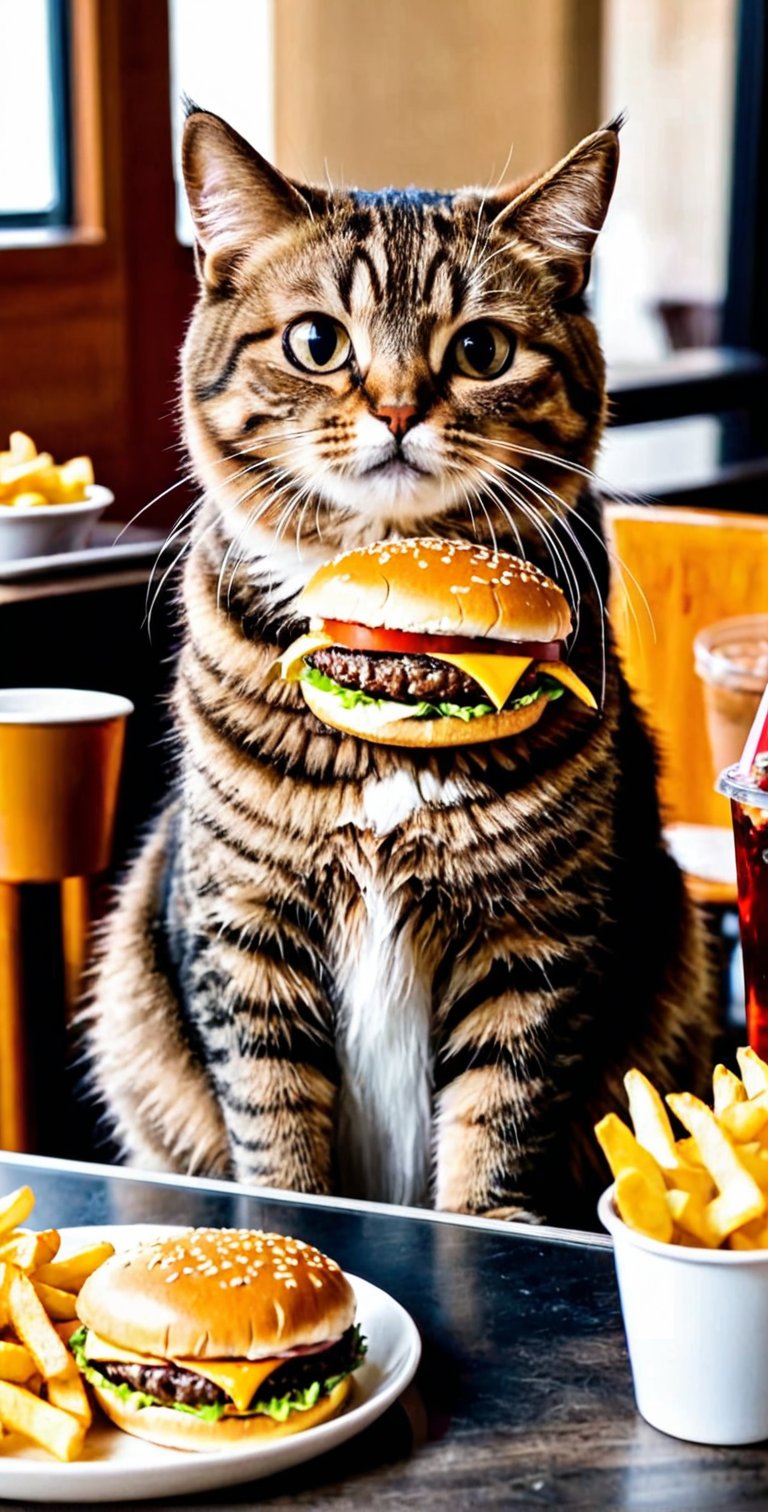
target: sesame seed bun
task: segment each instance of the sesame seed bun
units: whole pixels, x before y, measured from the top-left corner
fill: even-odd
[[[157,1406],[138,1408],[111,1391],[91,1386],[96,1399],[106,1416],[118,1427],[132,1435],[169,1448],[204,1452],[217,1451],[223,1447],[285,1436],[305,1431],[338,1415],[345,1403],[351,1388],[351,1378],[347,1377],[310,1409],[291,1413],[285,1422],[278,1422],[264,1415],[249,1417],[224,1417],[213,1423],[171,1408]]]
[[[537,722],[547,706],[548,700],[545,694],[521,708],[476,717],[469,721],[445,717],[433,719],[416,718],[396,719],[383,723],[386,705],[373,726],[368,706],[360,704],[346,709],[335,696],[318,688],[308,681],[301,681],[300,688],[306,703],[319,720],[343,732],[375,743],[412,748],[440,748],[498,741],[521,733]]]
[[[448,634],[508,641],[562,641],[571,631],[571,614],[562,590],[535,566],[509,553],[466,542],[427,537],[381,542],[339,555],[315,571],[296,604],[299,615],[352,622],[368,626],[427,634]]]
[[[163,1359],[256,1360],[340,1337],[355,1319],[355,1294],[340,1268],[313,1246],[281,1235],[234,1229],[197,1229],[176,1237],[142,1244],[131,1252],[119,1252],[88,1277],[76,1300],[79,1320],[101,1337],[118,1347]]]

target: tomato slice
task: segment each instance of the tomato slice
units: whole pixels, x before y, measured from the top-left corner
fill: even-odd
[[[334,642],[350,649],[377,652],[387,651],[425,655],[438,653],[459,655],[492,653],[509,656],[524,656],[543,661],[556,661],[562,659],[562,642],[507,641],[447,635],[424,634],[381,628],[374,628],[355,623],[325,619],[321,622],[324,632],[333,637]]]

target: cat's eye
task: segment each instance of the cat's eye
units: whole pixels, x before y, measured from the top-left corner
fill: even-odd
[[[283,343],[286,356],[296,366],[306,371],[320,373],[332,373],[346,365],[353,351],[349,335],[341,324],[330,316],[318,314],[302,317],[289,326],[284,335]]]
[[[455,367],[464,376],[476,379],[489,379],[499,377],[511,363],[514,353],[514,338],[512,334],[493,322],[487,321],[476,321],[463,328],[454,339],[452,353]]]

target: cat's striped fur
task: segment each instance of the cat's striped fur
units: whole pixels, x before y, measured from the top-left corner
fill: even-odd
[[[622,1102],[621,1073],[635,1063],[667,1085],[696,1082],[709,1048],[708,998],[701,944],[678,872],[661,845],[653,750],[629,696],[601,616],[608,581],[599,510],[585,485],[606,409],[602,356],[582,298],[592,246],[610,197],[617,156],[615,127],[596,133],[545,178],[507,193],[435,195],[297,189],[274,172],[219,120],[194,112],[187,125],[185,164],[203,287],[183,358],[187,442],[205,491],[183,580],[185,639],[175,696],[181,742],[178,789],[127,880],[108,932],[94,998],[91,1038],[97,1081],[127,1155],[141,1163],[230,1174],[259,1184],[352,1193],[472,1211],[586,1222],[601,1177],[589,1128],[597,1115]],[[432,752],[393,750],[344,737],[318,724],[294,687],[266,682],[275,651],[297,632],[290,605],[315,564],[336,549],[413,531],[497,542],[539,561],[577,601],[579,626],[572,660],[603,698],[599,720],[567,698],[525,735],[505,744]],[[352,336],[352,363],[329,376],[297,372],[281,342],[286,327],[304,312],[330,313]],[[449,365],[454,333],[479,318],[495,319],[518,338],[510,371],[495,380],[461,380]],[[398,448],[378,410],[388,404],[416,404],[419,420]]]

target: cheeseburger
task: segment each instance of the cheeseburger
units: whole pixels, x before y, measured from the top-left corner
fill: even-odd
[[[299,1432],[337,1415],[347,1398],[352,1373],[363,1359],[366,1347],[355,1321],[355,1294],[338,1265],[309,1244],[279,1235],[233,1229],[198,1229],[115,1255],[89,1277],[78,1296],[77,1309],[82,1326],[69,1342],[77,1362],[107,1417],[130,1433],[168,1447],[214,1451],[229,1444]]]
[[[309,629],[280,658],[274,673],[287,681],[299,681],[306,702],[319,719],[343,732],[392,745],[431,747],[471,744],[513,736],[537,722],[549,702],[568,690],[593,710],[597,707],[592,694],[563,660],[563,643],[571,630],[570,611],[562,590],[535,566],[508,553],[465,542],[432,538],[385,541],[341,554],[315,572],[297,601],[297,614],[309,617]]]

